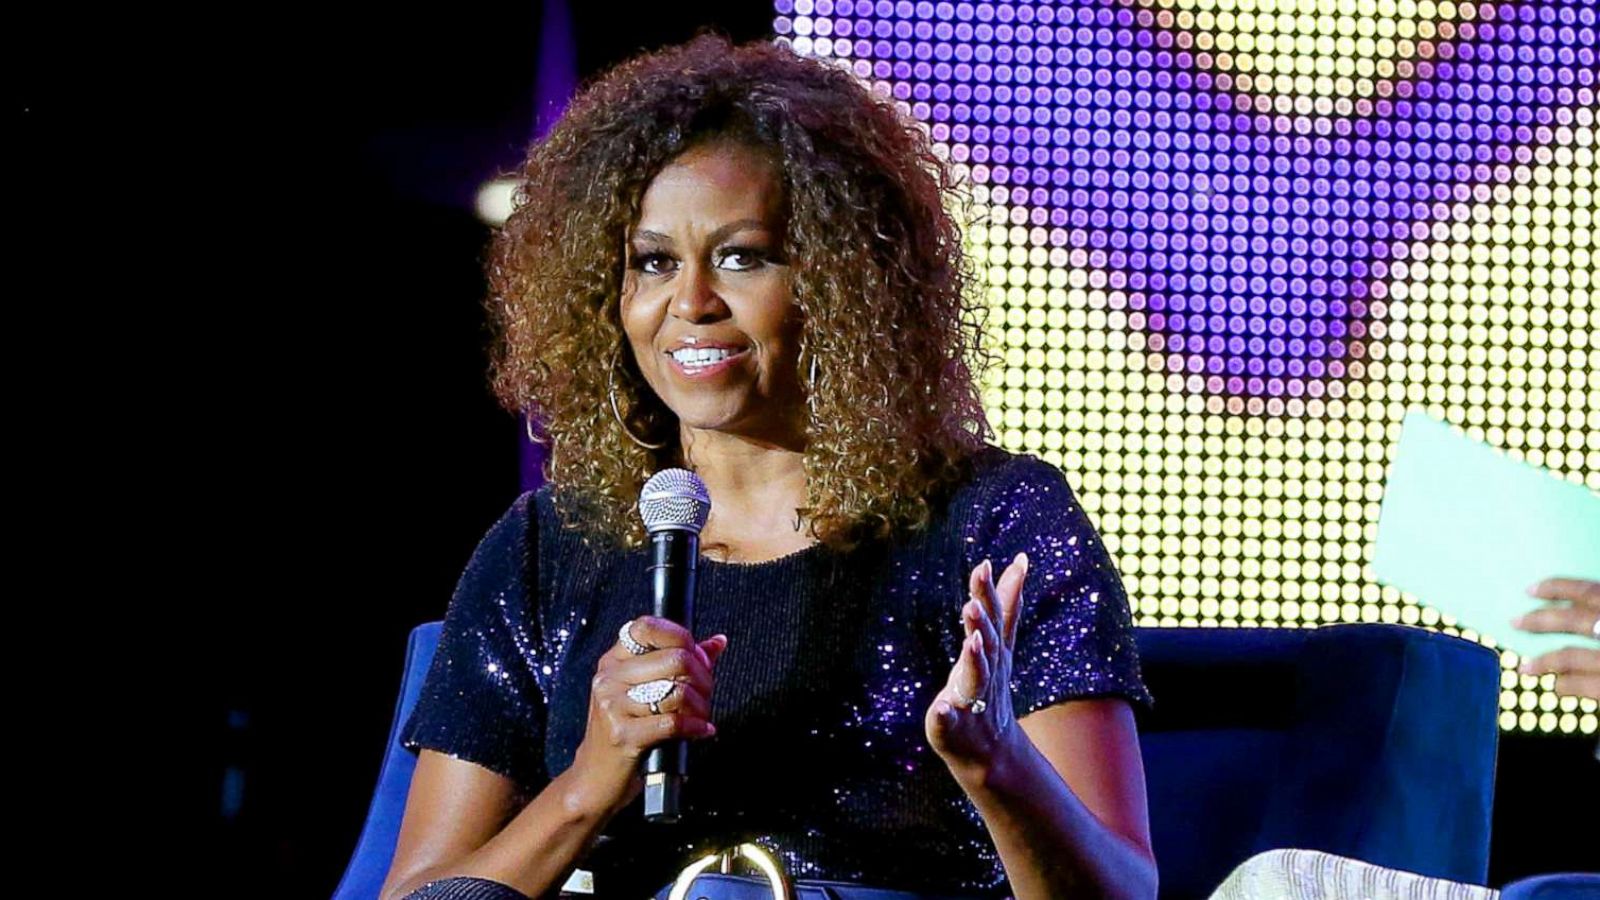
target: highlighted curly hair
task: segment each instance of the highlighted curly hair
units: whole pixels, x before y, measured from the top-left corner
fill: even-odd
[[[937,497],[965,477],[971,455],[995,439],[982,407],[978,380],[993,360],[981,347],[983,311],[957,222],[945,206],[957,186],[944,161],[935,155],[924,127],[844,70],[764,41],[735,46],[719,35],[701,34],[685,44],[633,58],[588,83],[521,166],[513,213],[492,238],[487,265],[495,339],[491,372],[494,391],[506,408],[538,417],[552,447],[545,470],[565,526],[631,548],[646,540],[635,506],[644,480],[664,466],[683,466],[676,416],[646,384],[631,353],[620,319],[624,242],[648,184],[669,161],[696,145],[730,138],[770,156],[780,169],[788,214],[782,251],[793,267],[792,294],[804,317],[799,373],[821,360],[811,394],[804,455],[810,534],[837,550],[929,524]],[[618,406],[632,433],[662,449],[643,449],[622,433],[608,400],[608,376],[615,378]]]

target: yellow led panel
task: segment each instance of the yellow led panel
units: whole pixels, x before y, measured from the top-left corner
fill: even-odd
[[[1394,80],[1429,76],[1440,43],[1472,37],[1477,21],[1495,14],[1491,4],[1451,0],[1141,0],[1140,24],[1172,30],[1176,48],[1193,53],[1197,66],[1214,73],[1214,88],[1258,95],[1276,94],[1282,103],[1260,103],[1258,111],[1307,114],[1365,112],[1368,108],[1349,105],[1351,100],[1391,95]]]
[[[1208,393],[1202,380],[1171,372],[1130,318],[1128,301],[1082,253],[1049,246],[1043,234],[1013,226],[1027,217],[976,192],[962,197],[969,220],[988,224],[967,229],[968,248],[983,265],[988,314],[986,341],[1004,357],[983,385],[985,403],[1003,447],[1036,455],[1064,468],[1120,567],[1140,626],[1311,627],[1332,621],[1418,624],[1496,647],[1493,636],[1458,630],[1452,620],[1373,580],[1368,566],[1386,471],[1405,410],[1417,405],[1500,448],[1600,492],[1600,251],[1596,237],[1596,129],[1591,113],[1560,134],[1560,143],[1509,183],[1486,188],[1406,248],[1374,295],[1387,307],[1375,316],[1365,358],[1352,359],[1340,396],[1264,400]],[[1555,697],[1547,682],[1515,674],[1516,655],[1504,652],[1500,722],[1505,729],[1594,734],[1595,701]]]

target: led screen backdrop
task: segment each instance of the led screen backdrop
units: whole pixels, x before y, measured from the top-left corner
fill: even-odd
[[[1400,2],[1396,0],[1078,0],[996,3],[776,0],[775,29],[781,44],[848,68],[917,116],[964,176],[972,194],[969,243],[986,270],[993,344],[1006,356],[985,394],[1005,447],[1032,452],[1064,468],[1119,562],[1140,624],[1185,627],[1311,626],[1333,622],[1401,622],[1457,630],[1410,596],[1375,584],[1367,567],[1387,465],[1405,409],[1417,405],[1497,447],[1600,491],[1600,389],[1596,273],[1596,0],[1529,2]],[[1503,729],[1594,734],[1595,703],[1556,696],[1513,671],[1515,656],[1503,653]]]

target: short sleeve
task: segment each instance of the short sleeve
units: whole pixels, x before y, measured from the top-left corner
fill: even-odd
[[[401,731],[401,744],[414,753],[426,748],[477,764],[515,780],[526,789],[537,790],[549,781],[543,761],[545,700],[534,674],[540,644],[539,623],[531,590],[537,529],[531,522],[533,494],[523,494],[481,540],[459,580],[445,616],[436,653],[422,685],[418,702]]]
[[[505,884],[488,879],[470,876],[454,876],[429,882],[406,895],[402,900],[530,900],[527,896]]]
[[[1017,455],[998,467],[975,518],[970,566],[991,558],[997,578],[1020,551],[1028,554],[1029,566],[1013,658],[1012,687],[1013,708],[1017,717],[1056,703],[1084,697],[1119,696],[1146,707],[1152,702],[1141,675],[1129,604],[1119,575],[1101,539],[1058,468],[1033,456]]]

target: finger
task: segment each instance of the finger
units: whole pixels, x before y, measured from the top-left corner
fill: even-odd
[[[716,733],[715,725],[705,720],[682,713],[664,713],[660,715],[650,715],[628,719],[620,726],[624,739],[629,745],[643,751],[660,742],[677,738],[694,739],[709,737]]]
[[[628,685],[634,685],[658,679],[668,679],[693,685],[709,692],[712,682],[709,666],[702,658],[700,649],[696,647],[664,649],[638,656],[632,656],[611,666],[610,671],[618,681]]]
[[[698,643],[700,647],[706,654],[708,662],[713,667],[728,645],[727,635],[719,634]]]
[[[996,581],[993,570],[993,562],[986,559],[982,565],[980,590],[976,595],[985,606],[991,620],[997,622],[999,621],[999,608],[996,587]]]
[[[1018,554],[1001,578],[997,591],[1000,609],[1000,634],[1004,649],[1008,652],[1014,649],[1018,623],[1022,601],[1022,589],[1025,582],[1029,566],[1029,560],[1025,552]]]
[[[999,632],[995,622],[991,619],[986,607],[976,600],[970,600],[965,609],[966,616],[971,620],[973,629],[982,634],[984,657],[991,671],[998,668],[998,654],[1000,647]]]
[[[1568,607],[1548,607],[1532,611],[1512,621],[1513,627],[1529,632],[1538,633],[1567,633],[1585,636],[1592,635],[1595,621],[1600,612],[1577,606]]]
[[[1576,647],[1566,647],[1523,662],[1517,670],[1523,674],[1544,674],[1553,672],[1560,674],[1600,675],[1600,649],[1595,649]]]
[[[662,649],[676,647],[693,647],[696,643],[689,631],[681,624],[668,619],[646,614],[635,619],[630,627],[634,639],[648,646]]]
[[[985,560],[974,567],[969,577],[969,604],[973,599],[982,602],[987,590],[987,570],[990,565],[989,561]],[[964,602],[960,615],[964,628],[964,639],[969,638],[975,629],[975,625],[968,615],[967,609],[968,604]]]
[[[977,595],[983,604],[987,618],[992,627],[992,632],[986,636],[985,646],[986,654],[989,658],[992,670],[997,668],[999,655],[1005,645],[1003,637],[1003,604],[995,580],[992,561],[986,559],[982,565],[980,590]]]
[[[680,713],[694,718],[710,720],[710,703],[703,692],[691,685],[679,684],[665,697],[658,703],[659,713],[651,709],[649,705],[628,697],[628,711],[632,717],[646,717],[659,714]]]
[[[696,652],[701,652],[689,632],[681,625],[670,620],[653,616],[641,616],[629,621],[629,634],[637,642],[653,651],[659,649],[679,647],[694,648]],[[634,656],[621,644],[620,637],[613,647],[611,654],[613,658],[622,659]]]
[[[989,663],[988,652],[989,640],[985,639],[983,633],[979,632],[974,638],[976,644],[975,649],[979,662],[979,685],[978,690],[982,692],[971,696],[985,696],[988,692],[993,679],[994,667]]]
[[[1528,588],[1528,595],[1542,599],[1568,601],[1600,613],[1600,581],[1558,577],[1545,579]]]
[[[956,695],[951,701],[969,701],[980,697],[985,684],[983,668],[985,664],[978,643],[981,639],[981,632],[973,631],[963,643],[955,666],[947,683],[947,688]]]
[[[1600,700],[1600,674],[1571,674],[1557,676],[1554,683],[1553,690],[1558,695],[1583,697],[1591,699]]]
[[[969,697],[974,696],[967,691],[973,689],[977,676],[976,664],[970,657],[969,651],[973,632],[969,631],[961,644],[946,683],[945,692],[953,692],[958,695]],[[963,623],[969,625],[963,611]]]

